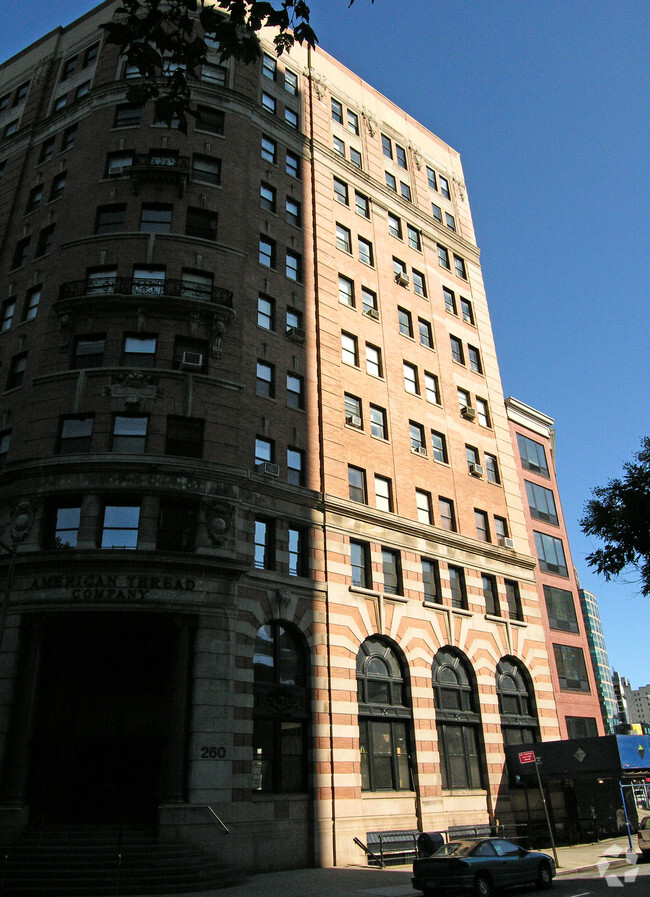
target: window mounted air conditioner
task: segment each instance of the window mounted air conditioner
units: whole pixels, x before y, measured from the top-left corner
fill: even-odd
[[[482,478],[484,474],[484,469],[482,465],[476,463],[470,462],[469,465],[469,471],[471,475],[478,478]]]
[[[368,308],[363,311],[364,315],[374,320],[379,320],[379,313],[377,309],[372,308]]]
[[[305,329],[293,326],[289,326],[287,329],[286,334],[287,339],[299,343],[304,343],[305,339]]]
[[[258,472],[269,476],[278,477],[280,472],[279,466],[275,463],[267,461],[257,464],[257,470]]]
[[[474,421],[476,415],[476,411],[473,407],[467,406],[461,409],[461,416],[468,420]]]
[[[499,546],[504,547],[510,549],[514,549],[514,542],[512,538],[502,536],[498,538],[498,542]]]
[[[426,457],[427,455],[427,450],[425,446],[424,445],[420,445],[418,446],[412,446],[412,452],[420,455]]]
[[[395,279],[396,283],[402,286],[407,287],[410,282],[408,275],[405,272],[401,271],[395,273]]]
[[[362,420],[360,416],[352,414],[346,414],[346,424],[360,429],[362,426]]]
[[[184,351],[181,360],[181,367],[185,369],[197,370],[203,367],[204,358],[202,353],[188,351]]]

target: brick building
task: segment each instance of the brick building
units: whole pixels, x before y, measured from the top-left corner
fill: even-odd
[[[206,839],[246,868],[343,864],[363,859],[352,839],[378,829],[431,829],[510,818],[503,744],[567,735],[556,709],[557,671],[549,661],[540,598],[460,157],[456,152],[320,49],[276,59],[268,51],[257,66],[220,65],[215,55],[192,88],[197,112],[186,136],[126,101],[130,72],[99,30],[115,4],[110,2],[29,47],[0,67],[0,216],[6,225],[0,250],[0,446],[3,462],[0,540],[7,588],[0,697],[3,828],[19,829],[35,821],[155,821],[162,836]],[[215,839],[208,804],[236,835],[225,844]]]

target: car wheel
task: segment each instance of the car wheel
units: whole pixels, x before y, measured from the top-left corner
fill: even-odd
[[[648,850],[642,850],[641,853],[643,862],[650,862],[650,851]]]
[[[481,874],[476,877],[474,884],[474,893],[475,897],[492,897],[494,891],[492,882],[488,875]]]
[[[552,876],[551,869],[548,863],[544,862],[539,865],[537,880],[537,886],[541,889],[549,889],[552,885]]]

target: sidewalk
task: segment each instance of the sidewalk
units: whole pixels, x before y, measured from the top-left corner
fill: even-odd
[[[183,897],[422,897],[421,892],[414,890],[411,884],[411,864],[405,866],[377,869],[363,866],[293,870],[255,875],[240,885]],[[627,836],[593,843],[557,848],[559,866],[557,875],[566,876],[576,872],[596,868],[604,854],[610,861],[610,868],[625,864],[625,854],[629,847]],[[632,838],[636,853],[636,838]],[[542,851],[552,855],[551,849]],[[621,859],[610,859],[619,855]]]

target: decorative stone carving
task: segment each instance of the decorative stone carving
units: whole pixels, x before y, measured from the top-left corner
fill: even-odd
[[[466,192],[465,184],[457,179],[453,177],[453,182],[456,186],[459,198],[463,203],[465,200],[465,190]]]
[[[366,129],[371,137],[374,137],[376,132],[376,120],[372,114],[366,109],[362,109],[362,116]]]
[[[214,501],[204,503],[204,513],[209,536],[216,545],[222,546],[225,542],[233,529],[236,511],[235,507],[225,502]]]
[[[103,388],[103,395],[124,400],[125,405],[135,406],[147,399],[154,399],[160,397],[164,394],[157,382],[151,375],[145,375],[142,371],[134,370],[111,377],[111,383]]]
[[[225,329],[225,321],[221,318],[215,315],[212,321],[210,343],[210,349],[211,357],[218,359],[221,357],[221,352],[223,336]]]
[[[411,143],[409,143],[409,147],[410,147],[417,170],[420,171],[422,168],[422,162],[421,155],[418,148]]]
[[[290,690],[282,688],[278,688],[269,692],[266,696],[264,702],[267,709],[273,712],[285,714],[289,711],[296,709],[298,705],[294,695]]]
[[[10,513],[10,525],[12,542],[15,543],[23,540],[30,531],[34,522],[36,512],[40,503],[36,500],[22,499],[16,504],[12,506]]]
[[[277,614],[279,618],[286,617],[290,605],[293,600],[293,594],[287,588],[282,588],[277,590],[276,594]]]
[[[62,342],[64,347],[69,346],[73,328],[73,323],[71,311],[67,310],[58,313]]]

